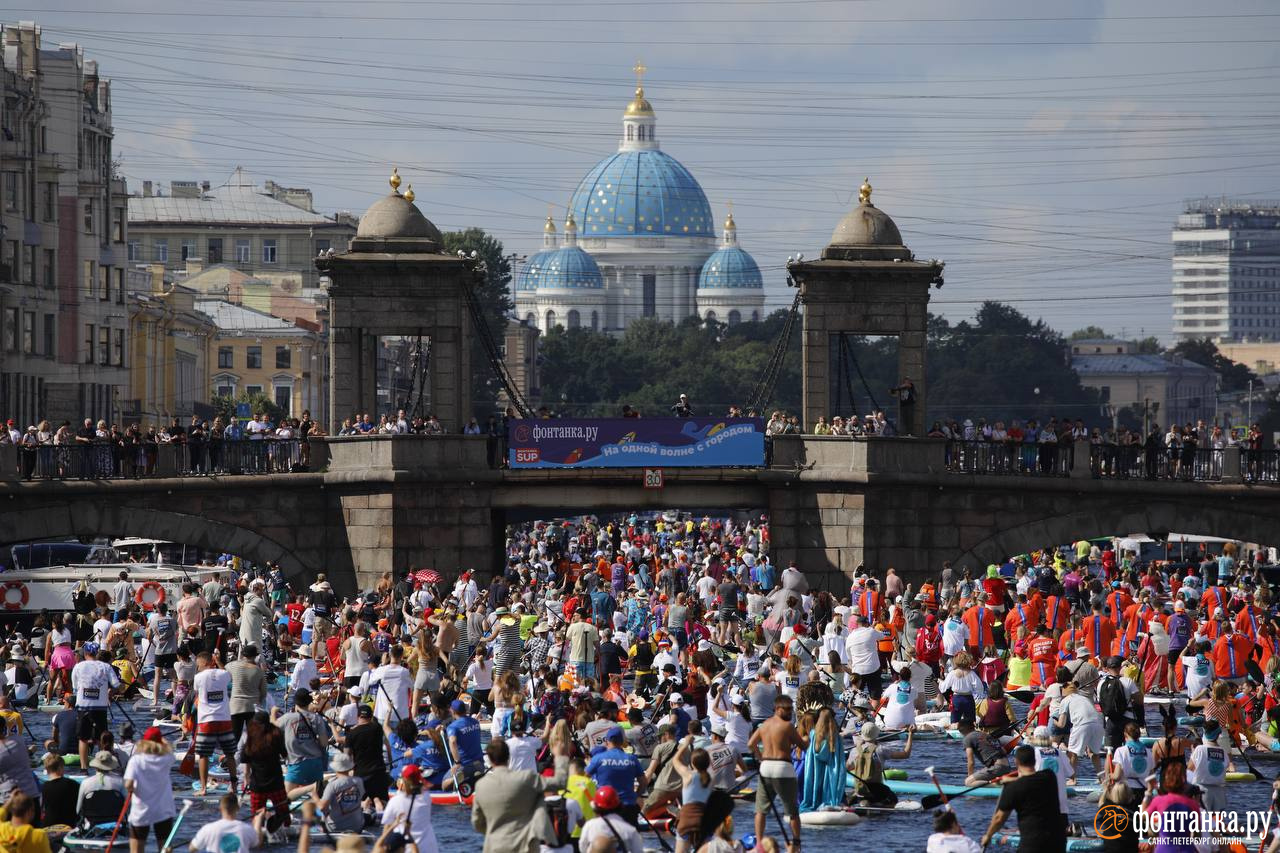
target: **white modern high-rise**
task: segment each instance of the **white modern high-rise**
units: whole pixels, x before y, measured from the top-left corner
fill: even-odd
[[[1173,336],[1179,340],[1207,337],[1219,342],[1280,341],[1280,203],[1222,199],[1199,199],[1188,203],[1173,229]]]

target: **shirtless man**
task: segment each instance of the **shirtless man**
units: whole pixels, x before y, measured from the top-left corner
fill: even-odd
[[[756,795],[754,825],[757,839],[765,837],[766,816],[776,795],[780,798],[789,817],[791,826],[790,853],[798,853],[800,846],[799,796],[797,780],[791,757],[793,749],[806,750],[809,740],[800,736],[792,722],[793,703],[790,697],[779,695],[774,701],[774,715],[763,722],[751,735],[748,741],[748,748],[757,760],[760,772]]]
[[[456,624],[456,606],[448,604],[441,615],[434,614],[425,621],[439,630],[436,639],[436,645],[439,649],[441,658],[447,660],[458,642],[459,634]]]

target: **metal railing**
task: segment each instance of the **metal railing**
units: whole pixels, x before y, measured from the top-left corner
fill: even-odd
[[[1241,466],[1243,478],[1248,482],[1262,482],[1275,483],[1280,482],[1280,450],[1255,450],[1245,449],[1242,454]]]
[[[267,438],[259,440],[218,440],[180,444],[95,442],[91,444],[47,445],[18,448],[18,474],[23,480],[88,480],[163,477],[182,475],[225,475],[287,473],[306,468],[308,455],[306,443],[297,439],[284,440]]]
[[[1113,479],[1180,480],[1203,482],[1219,481],[1223,478],[1228,450],[1221,448],[1195,448],[1190,450],[1164,447],[1150,449],[1141,445],[1115,445],[1103,444],[1090,446],[1090,467],[1094,478]]]
[[[1028,443],[953,440],[946,443],[946,465],[948,470],[957,473],[1037,476],[1069,476],[1074,462],[1075,449],[1073,443]]]

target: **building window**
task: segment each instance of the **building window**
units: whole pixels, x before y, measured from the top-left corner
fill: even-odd
[[[591,318],[591,327],[592,331],[599,331],[599,315],[597,311],[592,311]]]
[[[235,259],[237,264],[248,264],[251,260],[251,250],[250,241],[246,239],[237,239],[235,246]]]
[[[262,346],[248,346],[246,353],[246,367],[252,369],[261,368],[262,364]]]
[[[737,310],[731,310],[728,315],[728,325],[736,325],[741,322],[741,313]]]
[[[124,367],[124,329],[113,329],[112,346],[112,365]]]
[[[276,240],[271,239],[269,240],[263,240],[262,249],[262,262],[265,264],[274,264],[277,260],[277,255]]]
[[[94,324],[85,324],[85,336],[84,363],[88,364],[92,364],[94,360],[95,328]]]
[[[276,346],[275,363],[276,369],[291,369],[291,358],[292,352],[290,346]]]
[[[260,385],[246,385],[246,396],[251,397],[257,396],[263,394],[263,387]]]
[[[84,207],[84,218],[83,227],[84,233],[89,234],[95,233],[95,216],[94,199],[90,198],[85,200]]]
[[[125,227],[126,217],[124,208],[115,208],[113,219],[113,242],[120,243],[125,241]]]
[[[567,314],[567,329],[579,329],[581,324],[580,313],[575,309],[571,309]]]
[[[217,396],[226,397],[234,397],[235,393],[235,386],[231,384],[220,384],[216,386],[215,392]]]
[[[3,331],[3,346],[6,351],[16,352],[18,347],[18,339],[17,335],[19,308],[4,308]]]
[[[292,390],[292,386],[286,385],[278,385],[274,387],[275,397],[275,403],[282,411],[285,416],[289,416],[291,412]]]
[[[316,248],[316,254],[318,255],[327,252],[331,247],[331,241],[328,239],[317,239],[315,244]]]
[[[634,129],[632,125],[628,125],[626,128],[626,137],[627,141],[632,141],[634,138]]]
[[[57,218],[57,183],[48,182],[44,184],[44,204],[43,219],[47,222],[54,222]]]
[[[220,238],[209,238],[208,243],[208,255],[207,260],[210,265],[222,264],[223,240]]]
[[[6,211],[15,211],[19,210],[19,197],[18,193],[19,179],[19,174],[16,172],[4,172],[4,206]]]
[[[195,239],[184,239],[181,245],[181,260],[185,261],[191,258],[197,257],[197,244]]]
[[[548,310],[545,316],[545,330],[549,332],[556,326],[556,315],[554,311]]]
[[[130,240],[127,245],[127,257],[129,262],[141,262],[141,242],[138,240]]]
[[[26,354],[34,354],[36,350],[35,341],[35,312],[27,311],[22,314],[22,352]]]
[[[46,288],[53,288],[55,285],[56,271],[56,257],[55,250],[51,249],[44,249],[45,259],[43,272],[44,274],[44,284]]]
[[[103,266],[99,268],[99,297],[101,301],[110,301],[111,295],[111,286],[112,268],[109,266]]]
[[[652,274],[642,275],[642,304],[644,317],[652,317],[656,316],[656,275]]]
[[[109,365],[110,348],[111,338],[110,334],[112,330],[102,325],[98,330],[98,364],[104,366]]]
[[[43,355],[50,358],[54,356],[56,347],[56,315],[52,314],[45,314],[43,318]]]
[[[234,369],[234,361],[233,348],[229,346],[220,346],[218,349],[218,361],[217,366],[222,369]]]
[[[113,266],[112,270],[114,278],[116,301],[119,304],[123,304],[124,300],[125,280],[125,269]]]
[[[153,245],[154,260],[163,263],[167,263],[168,259],[168,244],[167,240],[156,240]]]
[[[22,260],[19,240],[11,240],[6,242],[6,261],[9,268],[8,280],[16,283],[22,281],[22,273],[21,266]]]
[[[87,259],[84,263],[84,289],[87,297],[91,298],[94,294],[96,285],[96,263]]]

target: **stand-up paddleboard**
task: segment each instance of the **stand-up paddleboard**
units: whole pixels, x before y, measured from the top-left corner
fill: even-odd
[[[859,824],[864,819],[853,808],[845,807],[831,807],[808,812],[801,812],[799,817],[802,825],[811,827],[834,826],[849,826]]]

